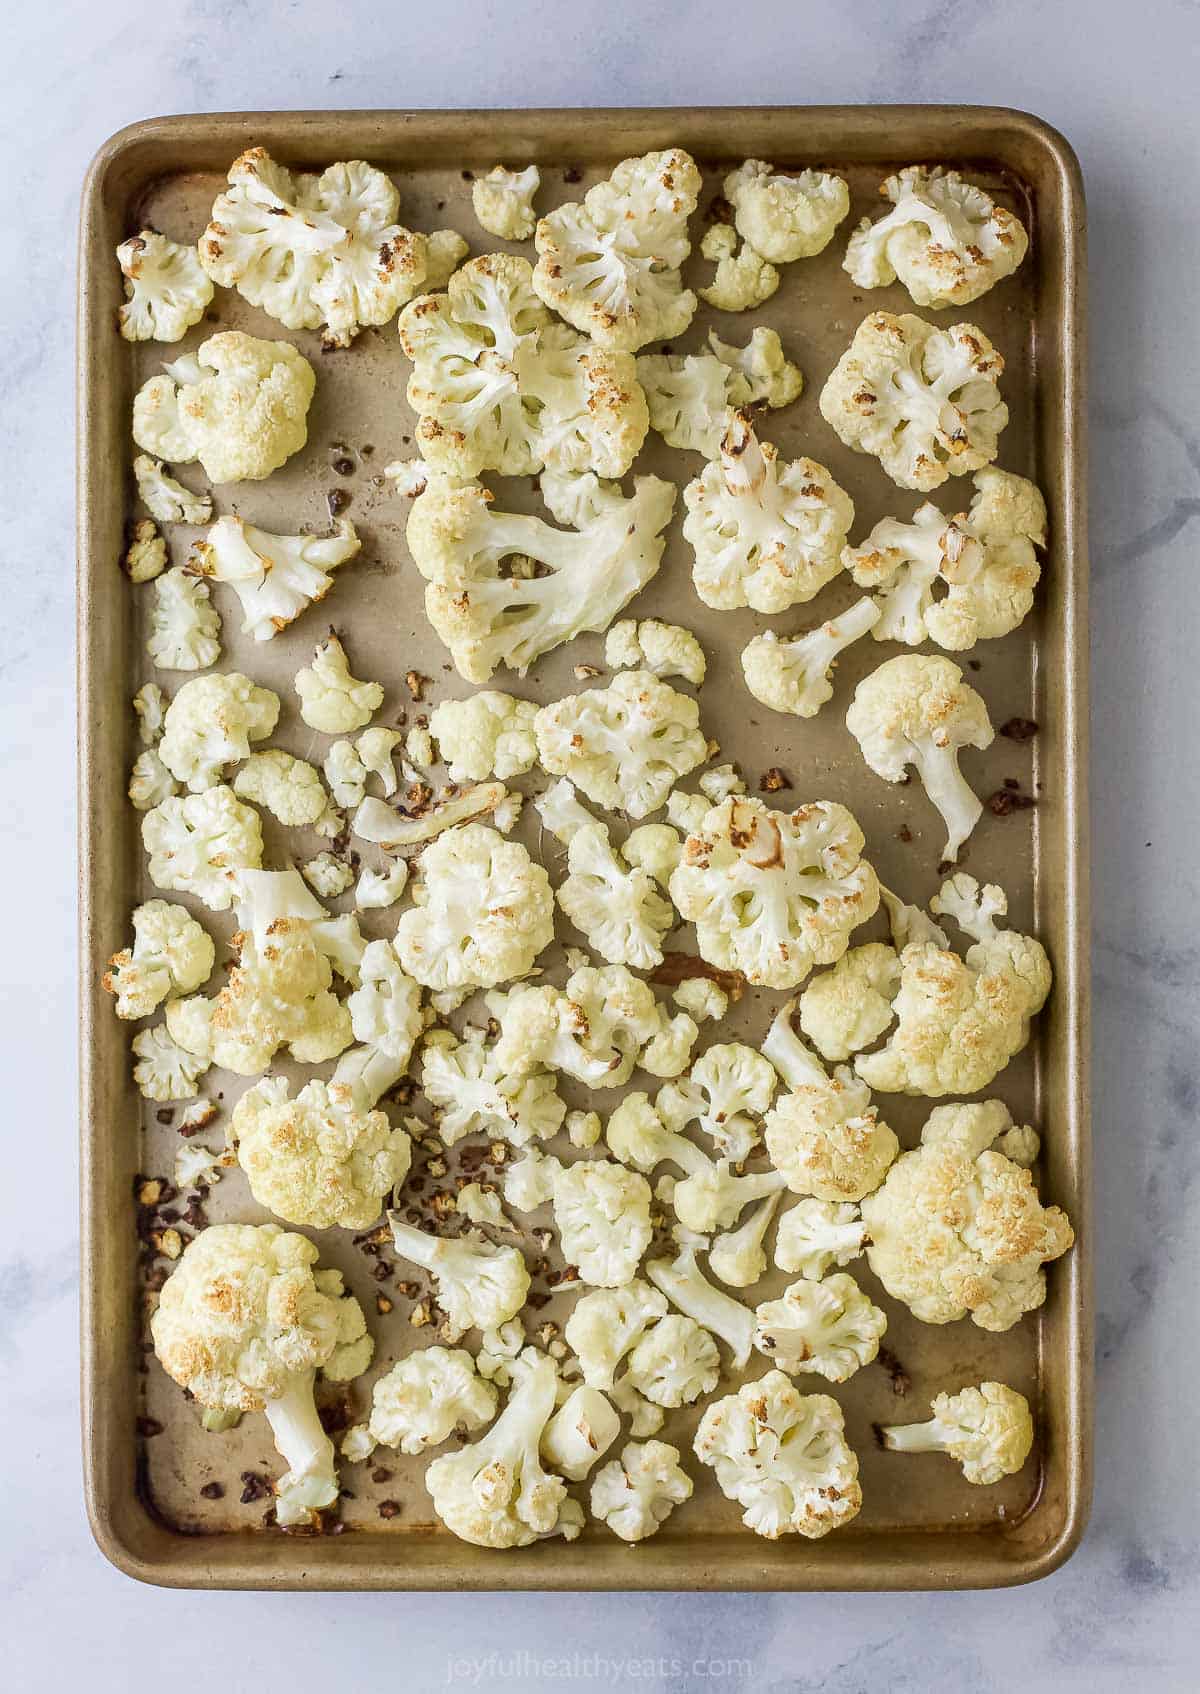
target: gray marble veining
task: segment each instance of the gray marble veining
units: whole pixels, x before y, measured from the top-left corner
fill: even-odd
[[[8,969],[0,986],[8,1146],[0,1243],[0,1346],[6,1487],[0,1522],[0,1604],[10,1685],[28,1694],[84,1679],[101,1694],[185,1676],[203,1655],[208,1685],[248,1691],[273,1674],[306,1691],[338,1675],[429,1690],[446,1685],[450,1650],[468,1661],[459,1683],[478,1687],[606,1685],[591,1653],[665,1662],[643,1685],[672,1689],[983,1694],[1194,1690],[1200,1633],[1200,1538],[1196,1525],[1194,1294],[1200,1275],[1197,1195],[1200,987],[1196,837],[1200,823],[1197,547],[1200,543],[1200,354],[1191,295],[1200,266],[1195,180],[1200,130],[1194,88],[1200,17],[1195,0],[1154,0],[1134,14],[1110,0],[814,3],[578,0],[571,4],[444,0],[436,7],[299,0],[46,2],[10,12],[0,79],[7,122],[6,261],[0,281],[0,425],[7,490],[0,540],[5,590],[0,685]],[[80,177],[107,132],[152,112],[263,106],[844,101],[973,101],[1024,106],[1060,126],[1079,151],[1088,183],[1092,242],[1094,801],[1099,1489],[1088,1540],[1068,1567],[1033,1589],[977,1595],[798,1597],[263,1597],[142,1591],[104,1565],[82,1522],[77,1453],[73,1082],[68,1067],[75,1017],[72,636],[73,481],[67,445],[72,402],[74,226]],[[537,1678],[519,1654],[581,1655],[575,1675]]]

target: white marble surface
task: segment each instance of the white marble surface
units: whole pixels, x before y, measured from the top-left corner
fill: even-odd
[[[306,1691],[339,1674],[422,1690],[443,1686],[449,1648],[477,1659],[532,1647],[681,1662],[638,1681],[670,1689],[902,1691],[1194,1690],[1200,1635],[1200,1545],[1196,1525],[1195,1289],[1198,1281],[1197,832],[1197,543],[1200,539],[1199,357],[1193,296],[1200,258],[1195,188],[1199,127],[1194,87],[1200,16],[1195,0],[1150,0],[1135,9],[1106,0],[897,0],[688,4],[686,0],[561,0],[543,5],[441,0],[436,4],[109,0],[103,5],[48,0],[8,10],[0,82],[9,157],[0,339],[5,650],[0,665],[7,969],[2,975],[6,1141],[0,1244],[0,1411],[7,1478],[0,1518],[0,1611],[6,1684],[24,1694],[82,1681],[103,1694],[203,1675],[208,1686],[247,1691],[272,1675]],[[264,1597],[148,1591],[112,1571],[92,1546],[80,1506],[76,1395],[72,606],[72,466],[74,231],[80,178],[98,142],[127,121],[161,112],[265,106],[887,101],[969,100],[1028,107],[1060,126],[1081,153],[1092,208],[1096,1018],[1099,1483],[1091,1530],[1075,1560],[1033,1590],[938,1597]],[[752,1660],[753,1671],[701,1676],[695,1659]],[[528,1671],[506,1678],[481,1667],[478,1686],[538,1686]]]

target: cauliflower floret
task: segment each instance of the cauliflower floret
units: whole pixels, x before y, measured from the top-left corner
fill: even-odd
[[[448,700],[438,705],[431,714],[429,727],[452,782],[481,781],[493,776],[502,781],[527,772],[536,763],[537,749],[533,728],[537,705],[495,690],[484,690],[461,700]]]
[[[685,980],[672,990],[672,999],[684,1009],[697,1023],[723,1020],[729,1005],[729,996],[723,992],[717,984],[703,977],[696,977]]]
[[[654,1404],[669,1409],[692,1403],[715,1387],[720,1374],[720,1362],[716,1344],[706,1330],[689,1317],[673,1314],[663,1317],[636,1343],[629,1357],[627,1377],[633,1387]]]
[[[853,1277],[840,1271],[819,1281],[803,1280],[791,1284],[780,1299],[762,1303],[756,1310],[755,1347],[788,1373],[812,1372],[836,1383],[844,1381],[877,1356],[881,1337],[887,1329],[886,1315],[870,1301]]]
[[[555,1176],[553,1192],[554,1219],[560,1235],[564,1258],[578,1269],[581,1279],[598,1287],[618,1288],[630,1281],[652,1236],[650,1215],[651,1190],[645,1178],[612,1160],[583,1160],[566,1167]]]
[[[866,1232],[857,1204],[826,1201],[810,1197],[798,1200],[781,1218],[776,1238],[774,1254],[777,1267],[789,1273],[798,1273],[808,1280],[819,1281],[832,1269],[843,1266],[864,1252]]]
[[[873,1043],[889,1027],[895,1015],[893,1003],[900,983],[900,964],[894,948],[875,942],[850,949],[829,971],[815,975],[798,999],[800,1027],[826,1061],[843,1061]]]
[[[622,847],[622,854],[627,862],[647,871],[662,888],[667,888],[671,874],[679,862],[683,844],[678,830],[671,825],[660,823],[639,826],[630,833]],[[695,798],[674,790],[668,799],[668,812],[676,800]],[[680,1001],[685,1010],[693,1012],[693,1008]],[[708,809],[707,803],[701,802],[705,816]]]
[[[719,1339],[730,1349],[734,1369],[744,1369],[751,1354],[754,1325],[754,1312],[712,1285],[700,1271],[696,1258],[700,1238],[683,1232],[684,1237],[673,1260],[651,1260],[646,1267],[647,1278],[681,1311]]]
[[[521,1147],[532,1139],[549,1140],[562,1126],[567,1107],[556,1091],[553,1073],[543,1070],[520,1073],[505,1072],[496,1062],[496,1048],[486,1046],[481,1031],[470,1031],[461,1043],[450,1030],[435,1030],[426,1038],[422,1051],[422,1089],[429,1103],[437,1109],[437,1127],[442,1140],[449,1146],[470,1134],[483,1133]]]
[[[198,1078],[210,1067],[207,1059],[189,1052],[174,1040],[166,1027],[160,1024],[141,1031],[132,1039],[132,1050],[138,1061],[133,1068],[134,1081],[144,1098],[162,1102],[189,1099],[196,1095]]]
[[[398,858],[381,871],[366,867],[361,871],[355,891],[355,905],[359,910],[387,909],[396,903],[404,893],[408,879],[408,867],[406,861]]]
[[[202,670],[214,664],[220,656],[221,619],[215,607],[211,606],[208,585],[189,576],[183,566],[177,566],[160,575],[155,582],[146,651],[158,667],[170,670]]]
[[[702,1234],[730,1228],[748,1205],[782,1189],[786,1185],[782,1172],[772,1171],[738,1176],[732,1173],[727,1162],[712,1163],[706,1160],[702,1167],[692,1170],[683,1181],[673,1184],[670,1198],[677,1216],[685,1229]]]
[[[713,1239],[709,1253],[709,1267],[720,1280],[730,1286],[740,1288],[749,1287],[759,1281],[768,1266],[764,1242],[781,1195],[777,1191],[769,1194],[755,1206],[743,1224],[737,1228],[718,1235]]]
[[[120,333],[128,341],[178,342],[202,317],[213,297],[213,284],[203,269],[195,246],[180,244],[153,230],[146,229],[117,247],[116,256],[123,276],[126,301],[118,310]]]
[[[922,504],[909,523],[890,518],[881,520],[861,545],[843,552],[843,564],[860,586],[877,590],[881,615],[874,628],[874,639],[916,646],[928,639],[951,651],[967,650],[980,639],[999,637],[1018,627],[1030,610],[1041,571],[1034,548],[1046,546],[1046,507],[1034,483],[988,466],[974,475],[975,493],[969,513],[946,519],[932,503]],[[944,591],[942,598],[934,598],[935,582]]]
[[[775,631],[767,631],[750,642],[742,652],[741,659],[746,686],[752,695],[770,709],[812,719],[833,694],[832,672],[839,654],[878,624],[882,611],[870,598],[863,597],[838,617],[790,639],[780,637]]]
[[[233,788],[238,797],[261,804],[287,827],[313,826],[327,810],[329,799],[314,766],[279,749],[250,753],[234,777]]]
[[[645,671],[621,672],[606,689],[588,689],[539,709],[534,721],[540,762],[547,773],[566,776],[592,800],[610,810],[622,810],[639,819],[661,807],[675,782],[707,759],[707,742],[699,724],[699,709],[695,701]]]
[[[850,209],[849,190],[841,176],[807,169],[793,177],[775,173],[771,164],[751,159],[724,179],[724,194],[734,207],[737,232],[764,258],[777,264],[814,256],[825,248]]]
[[[427,1270],[436,1281],[438,1303],[446,1314],[445,1337],[454,1342],[473,1326],[483,1330],[496,1328],[515,1316],[523,1307],[531,1280],[521,1252],[516,1247],[491,1245],[480,1235],[473,1234],[456,1239],[435,1237],[404,1222],[397,1212],[387,1214],[397,1254]]]
[[[886,661],[859,683],[845,721],[870,768],[890,783],[904,782],[908,765],[915,767],[927,794],[946,825],[947,839],[942,858],[952,864],[982,814],[982,804],[958,768],[958,753],[964,746],[986,749],[995,737],[984,700],[964,679],[961,668],[946,658],[906,655]]]
[[[649,423],[632,353],[601,350],[553,318],[534,293],[532,268],[524,258],[492,253],[468,262],[450,280],[446,294],[424,295],[403,311],[398,326],[402,347],[415,366],[408,388],[409,405],[418,413],[417,444],[431,469],[465,481],[489,469],[508,475],[530,475],[548,465],[563,471],[592,471],[610,478],[624,475],[640,448]]]
[[[530,165],[521,171],[512,171],[499,164],[482,176],[476,176],[472,188],[472,201],[476,218],[486,232],[502,240],[523,241],[532,236],[537,219],[533,207],[533,199],[540,185],[540,173],[536,165]]]
[[[459,1428],[474,1432],[494,1418],[498,1396],[495,1388],[478,1374],[473,1357],[464,1350],[434,1346],[404,1358],[374,1385],[369,1429],[376,1442],[413,1456],[444,1441]]]
[[[884,470],[900,487],[930,491],[954,475],[971,474],[995,459],[1009,413],[997,386],[1005,361],[975,324],[960,323],[941,330],[914,315],[877,312],[866,317],[824,385],[819,402],[822,415],[849,448],[878,458]]]
[[[907,168],[883,181],[879,193],[891,202],[894,209],[875,223],[865,217],[850,238],[843,267],[860,288],[887,287],[899,278],[917,305],[935,308],[970,304],[1019,267],[1028,248],[1028,236],[1018,217],[998,206],[983,189],[963,179],[956,171],[918,165]]]
[[[504,1070],[526,1072],[542,1067],[560,1070],[593,1088],[621,1086],[628,1081],[640,1051],[661,1032],[661,1010],[649,985],[618,964],[601,967],[584,966],[571,974],[563,992],[549,985],[516,988],[503,995],[488,995],[488,1009],[500,1020],[501,1032],[496,1052],[497,1062]]]
[[[932,1418],[926,1422],[880,1427],[878,1433],[886,1450],[906,1452],[945,1452],[960,1463],[968,1483],[988,1486],[1021,1469],[1033,1445],[1034,1427],[1029,1405],[1024,1395],[997,1381],[986,1381],[976,1386],[968,1386],[955,1394],[939,1393],[932,1402]]]
[[[833,963],[845,951],[852,929],[872,916],[878,905],[878,882],[872,867],[860,857],[865,840],[851,813],[837,802],[813,802],[787,814],[769,809],[757,798],[731,797],[708,811],[700,831],[690,836],[668,886],[679,915],[695,924],[700,955],[712,965],[742,972],[751,983],[784,990],[800,984],[815,965]]]
[[[716,271],[711,284],[698,290],[699,297],[714,308],[728,312],[740,312],[760,306],[777,291],[780,273],[745,240],[737,252],[737,231],[729,224],[714,224],[700,241],[702,256],[716,263]]]
[[[553,940],[553,897],[546,872],[519,843],[509,842],[485,824],[470,823],[446,832],[427,848],[420,859],[413,907],[400,916],[394,944],[405,969],[421,984],[437,989],[462,986],[487,987],[528,974],[540,952]]]
[[[131,703],[137,721],[139,740],[144,747],[154,748],[162,738],[166,699],[161,688],[154,682],[142,684],[133,696]]]
[[[142,454],[134,458],[133,467],[139,498],[157,522],[181,522],[195,525],[208,523],[212,516],[212,495],[195,495],[167,473],[161,461]]]
[[[803,1395],[783,1372],[772,1369],[763,1379],[744,1384],[738,1392],[708,1406],[696,1433],[695,1450],[702,1463],[714,1467],[721,1491],[744,1507],[743,1522],[756,1533],[773,1540],[792,1532],[815,1540],[852,1520],[863,1504],[856,1456],[845,1440],[843,1414],[836,1401],[826,1395]]]
[[[811,598],[838,573],[854,511],[853,502],[824,467],[807,458],[781,464],[774,444],[757,442],[749,412],[734,413],[719,455],[683,492],[687,513],[682,529],[694,552],[693,581],[703,603],[722,610],[748,606],[763,612],[778,612]]]
[[[541,1455],[557,1473],[574,1482],[582,1481],[620,1434],[620,1418],[612,1404],[598,1390],[583,1384],[572,1391],[546,1427],[540,1445]]]
[[[322,538],[310,535],[277,535],[255,528],[236,516],[226,516],[213,525],[205,539],[193,548],[188,567],[191,573],[232,585],[245,615],[241,628],[259,642],[268,640],[287,627],[306,607],[323,599],[334,581],[329,573],[356,555],[362,546],[352,523],[340,518],[331,537]]]
[[[411,1162],[411,1141],[404,1129],[392,1127],[383,1111],[360,1109],[349,1088],[316,1080],[306,1083],[293,1101],[286,1078],[271,1075],[243,1094],[232,1115],[229,1134],[254,1199],[286,1222],[312,1228],[366,1229],[380,1217],[385,1196],[405,1178]]]
[[[354,743],[348,739],[339,739],[331,745],[323,763],[323,770],[334,800],[339,807],[353,808],[361,804],[365,796],[367,771]]]
[[[261,820],[253,808],[240,802],[229,787],[222,785],[197,793],[170,797],[148,811],[142,821],[142,840],[149,859],[149,875],[156,887],[196,895],[213,911],[227,910],[237,893],[237,874],[240,869],[260,867],[262,858]]]
[[[399,732],[381,727],[366,729],[359,737],[355,745],[358,758],[363,767],[364,776],[374,775],[378,778],[385,796],[391,796],[397,787],[394,763],[394,751],[403,738]],[[410,731],[410,736],[416,731]]]
[[[638,376],[646,395],[651,426],[673,447],[701,452],[706,459],[717,460],[736,408],[762,404],[777,410],[798,398],[803,386],[802,372],[785,357],[778,332],[759,326],[743,349],[721,341],[713,330],[708,333],[709,352],[685,355],[668,354],[644,355],[637,359]]]
[[[652,1105],[644,1092],[637,1091],[626,1096],[609,1118],[606,1135],[609,1147],[618,1159],[645,1174],[652,1172],[660,1163],[671,1161],[686,1173],[710,1171],[712,1163],[698,1147],[675,1129],[668,1127],[657,1107]]]
[[[199,677],[181,685],[164,716],[164,732],[157,751],[171,774],[195,793],[218,785],[223,766],[249,758],[251,741],[264,739],[274,731],[279,711],[279,697],[270,690],[258,687],[242,673],[236,672]]]
[[[994,919],[1008,908],[1002,889],[992,884],[981,890],[975,880],[960,873],[944,886],[933,907],[956,917],[976,939],[964,958],[933,941],[913,941],[900,954],[900,982],[892,1004],[898,1022],[883,1049],[857,1057],[854,1068],[873,1089],[923,1095],[972,1094],[986,1087],[1028,1040],[1030,1019],[1043,1007],[1053,976],[1045,950],[1035,938],[995,928]]]
[[[163,1289],[150,1325],[156,1353],[165,1371],[202,1406],[221,1412],[265,1411],[279,1452],[291,1469],[276,1485],[278,1522],[311,1524],[313,1511],[335,1504],[338,1490],[333,1448],[319,1421],[312,1391],[316,1371],[335,1381],[347,1381],[366,1370],[374,1350],[358,1301],[344,1294],[341,1274],[335,1270],[315,1271],[319,1251],[309,1240],[273,1225],[212,1224],[192,1240]]]
[[[623,1449],[619,1460],[610,1461],[597,1475],[591,1487],[589,1504],[593,1517],[602,1522],[622,1540],[634,1544],[654,1535],[677,1505],[692,1497],[693,1483],[681,1467],[679,1450],[667,1443],[653,1440],[644,1443],[630,1442]]]
[[[302,863],[301,870],[305,880],[314,891],[323,898],[334,899],[344,893],[354,880],[353,867],[348,863],[327,850]]]
[[[815,1056],[796,1035],[791,1025],[792,1003],[779,1011],[762,1049],[789,1089],[765,1117],[764,1134],[769,1155],[793,1192],[832,1201],[856,1201],[877,1187],[900,1149],[896,1135],[872,1107],[870,1089],[843,1066],[830,1077]]]
[[[610,962],[647,970],[662,962],[662,940],[676,922],[672,905],[659,894],[653,878],[642,868],[628,866],[610,841],[607,826],[597,822],[573,832],[568,849],[568,872],[556,893],[557,904],[597,953]]]
[[[554,1178],[562,1168],[561,1161],[551,1155],[542,1154],[533,1145],[526,1145],[520,1159],[506,1162],[503,1169],[502,1182],[505,1203],[519,1212],[529,1213],[552,1201]]]
[[[560,489],[546,472],[542,479],[543,493],[554,515],[576,527],[556,528],[536,516],[490,511],[491,494],[478,485],[432,476],[411,509],[406,532],[410,554],[427,583],[425,606],[430,621],[465,680],[485,684],[500,663],[523,674],[535,659],[586,631],[602,631],[658,571],[665,543],[663,533],[675,506],[675,485],[654,477],[635,477],[632,498],[591,474],[572,478]],[[548,567],[544,575],[522,575],[511,568],[519,558]]]
[[[898,1158],[880,1190],[863,1202],[862,1213],[868,1236],[867,1261],[889,1294],[905,1303],[922,1322],[947,1323],[969,1314],[981,1329],[1003,1332],[1044,1302],[1046,1287],[1043,1264],[1061,1257],[1075,1240],[1067,1215],[1057,1207],[1043,1208],[1030,1172],[989,1148],[1012,1125],[1008,1109],[996,1100],[935,1108],[922,1130],[920,1147]]]
[[[676,1078],[688,1068],[692,1051],[699,1034],[698,1025],[685,1013],[678,1013],[671,1018],[661,1007],[659,1013],[661,1028],[641,1053],[640,1064],[650,1075],[660,1078]]]
[[[693,633],[683,627],[650,619],[639,622],[629,619],[613,625],[606,638],[605,661],[610,668],[636,668],[648,671],[656,677],[679,676],[698,687],[703,683],[706,672],[706,660],[699,642]]]
[[[101,985],[115,997],[115,1013],[122,1020],[148,1017],[167,996],[191,993],[210,976],[215,960],[215,946],[210,936],[183,906],[153,899],[137,907],[133,913],[134,946],[112,955]]]
[[[307,414],[315,388],[315,373],[306,359],[287,342],[259,340],[239,331],[223,331],[207,339],[196,352],[164,366],[164,374],[150,379],[134,397],[133,438],[147,452],[175,464],[199,460],[211,482],[222,483],[264,479],[307,443]]]
[[[579,1297],[565,1326],[564,1337],[577,1357],[586,1383],[605,1392],[612,1392],[618,1366],[652,1322],[663,1317],[667,1311],[667,1303],[662,1294],[635,1276],[620,1288],[593,1290]]]
[[[584,1516],[580,1503],[567,1497],[565,1482],[544,1470],[539,1454],[540,1441],[555,1411],[557,1375],[553,1359],[534,1354],[535,1361],[517,1376],[504,1411],[479,1442],[434,1460],[424,1477],[436,1514],[454,1534],[471,1543],[490,1548],[525,1547],[546,1536],[560,1535],[571,1541],[582,1531]]]
[[[698,1060],[686,1082],[666,1085],[657,1096],[656,1109],[666,1127],[678,1133],[693,1121],[710,1137],[720,1158],[739,1163],[745,1160],[759,1142],[761,1119],[770,1106],[778,1081],[774,1067],[765,1056],[738,1042],[710,1047]]]
[[[366,944],[358,965],[358,982],[346,1003],[354,1038],[366,1047],[368,1054],[362,1079],[374,1101],[404,1073],[423,1026],[420,987],[403,971],[393,944],[381,939]]]
[[[131,542],[122,560],[122,566],[132,583],[141,584],[158,578],[166,568],[168,561],[167,544],[152,520],[142,518],[134,526]]]
[[[423,285],[427,292],[439,291],[446,288],[454,272],[469,252],[469,243],[456,231],[449,229],[433,231],[426,238],[426,272]]]
[[[382,703],[384,691],[379,683],[356,680],[350,672],[346,652],[337,636],[331,633],[315,650],[311,665],[299,669],[293,681],[300,702],[300,715],[305,723],[322,733],[343,735],[363,727]]]
[[[682,286],[680,269],[691,248],[686,223],[696,204],[701,182],[700,172],[689,154],[677,149],[623,160],[608,179],[590,188],[583,201],[559,206],[537,224],[535,240],[539,258],[532,282],[541,300],[602,347],[635,350],[652,340],[670,340],[686,331],[697,307],[696,295]]]
[[[243,297],[291,329],[322,329],[326,347],[348,347],[362,326],[385,323],[420,287],[426,278],[426,238],[397,223],[401,199],[389,177],[361,160],[333,164],[320,174],[293,173],[274,161],[261,146],[243,152],[228,170],[228,187],[214,201],[210,222],[199,243],[200,258],[211,279],[223,286],[236,288]]]
[[[156,751],[152,749],[139,754],[132,767],[127,791],[130,802],[138,811],[145,811],[157,806],[178,792],[178,786]]]

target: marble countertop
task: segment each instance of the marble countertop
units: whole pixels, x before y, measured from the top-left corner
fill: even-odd
[[[625,1661],[620,1679],[669,1689],[907,1691],[1194,1690],[1200,1629],[1200,1552],[1195,1513],[1197,1356],[1191,1345],[1200,1257],[1198,1109],[1200,970],[1196,933],[1200,768],[1194,756],[1200,677],[1194,658],[1200,513],[1200,350],[1189,296],[1200,268],[1195,179],[1200,130],[1193,83],[1200,28],[1197,0],[1156,0],[1133,17],[1109,0],[869,0],[859,5],[742,0],[735,9],[681,0],[574,0],[574,4],[444,0],[435,8],[285,0],[48,2],[11,12],[0,79],[11,166],[0,325],[6,513],[0,532],[8,639],[0,665],[5,793],[4,885],[16,894],[2,991],[9,1129],[0,1256],[0,1350],[8,1386],[0,1402],[7,1479],[0,1523],[0,1614],[12,1688],[31,1694],[86,1680],[100,1694],[184,1678],[202,1657],[209,1685],[247,1691],[272,1674],[305,1691],[339,1673],[424,1690],[446,1685],[452,1651],[465,1685],[532,1687],[615,1681],[595,1654]],[[263,107],[899,101],[1007,103],[1034,111],[1064,130],[1082,158],[1091,210],[1095,965],[1098,1359],[1097,1498],[1088,1537],[1066,1568],[1029,1590],[938,1596],[265,1596],[149,1591],[113,1571],[94,1548],[84,1522],[77,1455],[74,1027],[75,1023],[71,460],[75,222],[81,175],[101,139],[130,120],[162,112]],[[571,1662],[545,1675],[518,1657],[533,1645]]]

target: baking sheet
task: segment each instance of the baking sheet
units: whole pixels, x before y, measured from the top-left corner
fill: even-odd
[[[390,114],[173,120],[119,137],[93,177],[84,218],[82,484],[83,771],[88,843],[84,980],[88,1430],[92,1516],[109,1556],[152,1581],[367,1586],[914,1586],[1019,1580],[1052,1565],[1079,1532],[1086,1489],[1086,1190],[1080,719],[1083,562],[1076,418],[1079,298],[1073,287],[1081,218],[1070,155],[1031,119],[945,110],[885,118],[879,111],[675,114]],[[1014,926],[1036,926],[1053,955],[1058,983],[1034,1041],[987,1091],[1044,1132],[1043,1195],[1070,1210],[1082,1243],[1052,1271],[1046,1311],[999,1337],[970,1325],[924,1326],[882,1292],[862,1260],[849,1267],[889,1317],[886,1358],[835,1388],[860,1465],[865,1507],[852,1526],[818,1543],[760,1541],[689,1451],[702,1406],[669,1415],[661,1437],[679,1444],[697,1492],[636,1555],[597,1525],[579,1541],[496,1555],[464,1546],[436,1523],[421,1481],[426,1462],[381,1451],[364,1466],[343,1466],[345,1534],[316,1539],[265,1527],[266,1500],[241,1478],[279,1473],[264,1419],[214,1437],[143,1349],[131,1192],[135,1172],[170,1176],[179,1134],[128,1083],[127,1032],[95,989],[96,963],[124,943],[130,905],[151,894],[123,781],[137,749],[129,695],[151,676],[170,693],[188,676],[154,671],[143,653],[150,588],[131,588],[116,569],[122,525],[133,512],[126,437],[129,397],[165,356],[153,343],[129,348],[111,326],[120,291],[111,246],[145,222],[180,240],[198,235],[229,160],[253,140],[297,166],[364,155],[393,173],[413,228],[458,228],[476,253],[503,248],[475,225],[464,169],[537,157],[544,173],[538,211],[581,194],[627,152],[684,144],[705,168],[704,207],[730,166],[749,154],[842,170],[852,187],[851,215],[823,256],[784,268],[779,293],[752,314],[699,313],[677,350],[702,347],[708,327],[740,345],[760,322],[776,328],[807,379],[801,400],[760,425],[788,459],[803,452],[827,465],[855,500],[854,540],[888,512],[907,518],[924,497],[895,489],[875,461],[843,448],[816,409],[823,380],[869,309],[912,310],[902,288],[859,293],[839,266],[847,236],[890,167],[922,157],[960,164],[1031,222],[1032,255],[1018,273],[965,311],[923,315],[976,321],[1004,353],[1010,417],[998,463],[1040,481],[1050,502],[1052,537],[1036,613],[1018,633],[975,649],[969,673],[996,723],[1034,716],[1039,737],[963,755],[966,776],[985,797],[1014,778],[1039,806],[999,818],[986,811],[961,861],[971,874],[1006,887]],[[307,448],[265,482],[217,489],[216,508],[280,532],[329,528],[329,493],[340,490],[365,544],[321,605],[268,645],[242,638],[233,591],[212,586],[223,620],[221,669],[241,669],[280,692],[284,711],[272,743],[319,763],[329,742],[300,722],[290,679],[330,625],[344,637],[355,673],[385,683],[380,724],[412,723],[441,699],[470,693],[423,619],[421,581],[403,543],[408,504],[383,477],[384,464],[410,455],[414,419],[403,398],[409,368],[391,324],[364,332],[349,351],[322,354],[317,335],[292,334],[230,292],[219,291],[209,315],[168,358],[223,326],[295,341],[318,371]],[[865,768],[843,719],[857,680],[898,648],[864,641],[842,656],[832,701],[809,723],[773,714],[746,694],[737,655],[763,627],[791,631],[835,615],[860,593],[844,576],[808,604],[775,618],[705,609],[693,592],[679,500],[660,574],[630,609],[694,628],[709,657],[701,721],[754,790],[771,765],[790,779],[774,804],[840,799],[855,812],[882,880],[922,904],[937,887],[942,825],[917,784],[891,788]],[[931,1394],[989,1376],[1013,1383],[1038,1406],[1039,1444],[1023,1472],[992,1489],[972,1489],[949,1460],[879,1453],[871,1424],[923,1416]],[[401,1282],[426,1295],[428,1280],[384,1249],[334,1230],[312,1234],[361,1299],[378,1346],[370,1374],[327,1395],[347,1422],[365,1416],[374,1379],[429,1334],[412,1328]],[[523,681],[501,671],[491,683],[540,702],[577,689],[576,664],[603,665],[603,636],[587,636],[540,661]],[[761,1039],[782,996],[753,990],[700,1040]],[[209,1221],[266,1219],[235,1169],[204,1203]],[[267,865],[310,856],[327,843],[264,818]],[[702,465],[650,435],[636,467],[685,483]],[[879,1107],[906,1147],[914,1144],[930,1103],[881,1095]],[[539,509],[531,483],[489,478],[500,508]],[[248,1081],[211,1071],[201,1085],[229,1111]],[[953,479],[931,497],[949,511],[968,504],[970,479]],[[548,1290],[540,1321],[562,1325],[575,1296]],[[464,1142],[415,1200],[452,1186]],[[611,1110],[620,1090],[591,1099],[565,1079],[567,1103]],[[431,678],[424,701],[413,703],[402,679],[411,668]],[[792,1279],[774,1272],[745,1294],[756,1304]],[[365,934],[390,934],[396,911],[362,915]],[[173,564],[200,531],[168,525]],[[233,922],[194,907],[219,944]],[[535,846],[539,827],[530,806],[516,834]],[[712,272],[695,251],[686,278],[694,287]],[[560,957],[547,955],[548,979],[565,979]],[[536,772],[512,785],[530,792],[546,783]],[[180,479],[200,488],[199,467],[183,467]],[[885,934],[880,918],[853,939]]]

